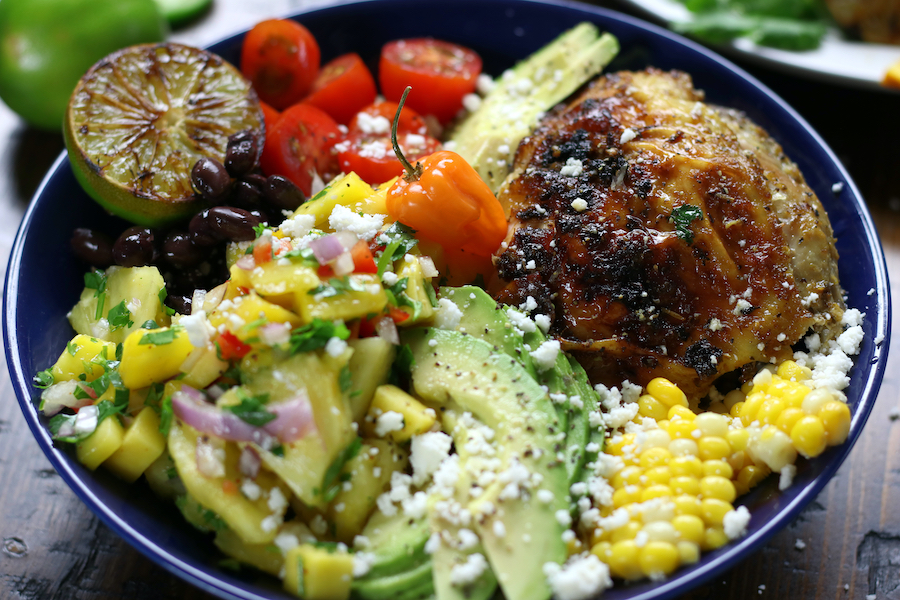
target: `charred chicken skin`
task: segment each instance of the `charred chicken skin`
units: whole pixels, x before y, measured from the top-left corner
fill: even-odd
[[[538,303],[535,312],[550,315],[550,333],[580,360],[595,383],[618,386],[625,380],[644,385],[659,375],[676,382],[689,396],[702,397],[719,376],[755,363],[781,361],[791,357],[792,345],[812,329],[831,337],[843,310],[832,229],[821,203],[777,143],[741,113],[707,104],[687,74],[649,69],[642,72],[620,72],[597,79],[578,98],[548,114],[517,150],[514,168],[498,195],[510,219],[509,235],[495,258],[499,279],[494,291],[498,300],[515,305]]]

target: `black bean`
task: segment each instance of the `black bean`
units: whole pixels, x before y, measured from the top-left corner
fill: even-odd
[[[265,187],[263,189],[263,195],[267,201],[277,208],[285,210],[294,210],[306,201],[304,194],[291,180],[279,175],[272,175],[267,178]]]
[[[259,223],[263,223],[272,227],[273,223],[270,218],[266,212],[260,209],[252,209],[247,211],[252,215],[258,219]]]
[[[259,220],[248,211],[233,207],[220,206],[209,209],[207,218],[210,228],[219,238],[234,241],[247,241],[254,240],[256,236],[254,229],[259,224]]]
[[[222,241],[213,230],[211,224],[208,214],[209,210],[207,209],[194,216],[189,223],[189,231],[192,243],[200,247],[207,247],[212,246]]]
[[[231,200],[235,206],[251,209],[258,207],[262,199],[262,191],[258,186],[249,181],[241,180],[235,182],[232,193]]]
[[[256,167],[260,157],[260,145],[257,137],[252,131],[246,130],[229,136],[226,149],[225,163],[224,164],[228,172],[234,177],[239,177],[248,173]]]
[[[245,175],[242,179],[254,185],[262,191],[265,187],[266,182],[266,178],[264,175],[257,173],[250,173]]]
[[[169,294],[166,299],[166,304],[180,314],[187,315],[191,313],[192,307],[192,296],[180,294]]]
[[[155,243],[155,236],[153,231],[147,227],[133,226],[124,231],[113,244],[112,253],[116,264],[126,267],[133,267],[153,264],[156,260],[158,253]]]
[[[188,267],[196,265],[202,260],[203,254],[199,248],[191,241],[191,236],[189,232],[181,231],[172,231],[166,238],[163,243],[163,255],[168,262],[177,267]]]
[[[231,184],[231,180],[225,167],[222,163],[214,159],[207,157],[203,157],[196,162],[193,167],[191,173],[191,180],[194,188],[204,199],[211,200],[216,200],[222,197],[229,191]]]
[[[70,241],[71,248],[76,256],[83,261],[95,267],[103,269],[111,266],[114,262],[112,251],[112,240],[106,235],[101,232],[96,231],[86,228],[77,228],[74,231]]]

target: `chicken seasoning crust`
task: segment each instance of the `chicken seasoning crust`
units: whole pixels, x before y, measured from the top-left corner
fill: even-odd
[[[585,367],[594,383],[619,386],[625,379],[644,386],[655,377],[665,377],[678,384],[688,396],[702,397],[719,376],[756,362],[779,362],[792,357],[792,346],[812,328],[828,340],[838,334],[844,306],[838,280],[837,255],[830,223],[820,202],[778,144],[740,112],[707,104],[686,73],[650,69],[640,72],[621,72],[598,78],[575,100],[552,111],[518,148],[514,168],[498,195],[511,221],[507,240],[495,258],[501,282],[495,292],[498,301],[519,305],[532,296],[540,312],[551,316],[551,332]]]

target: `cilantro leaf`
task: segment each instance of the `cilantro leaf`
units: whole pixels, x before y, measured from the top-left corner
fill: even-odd
[[[315,296],[317,301],[326,298],[352,291],[365,292],[365,285],[361,283],[357,280],[348,276],[340,278],[330,278],[327,284],[321,284],[307,293]]]
[[[329,466],[324,475],[323,480],[322,495],[326,502],[330,502],[340,492],[341,484],[340,476],[345,464],[359,454],[362,447],[362,438],[357,437],[342,450]]]
[[[127,308],[125,300],[123,300],[118,304],[109,310],[107,317],[110,325],[114,330],[122,327],[130,327],[134,324],[130,310]]]
[[[387,268],[393,264],[394,260],[404,255],[417,245],[418,241],[415,237],[415,230],[399,222],[396,222],[384,232],[377,237],[378,242],[385,244],[385,248],[378,259],[377,264],[377,276],[380,278]]]
[[[167,396],[160,402],[160,419],[159,430],[162,435],[167,438],[174,416],[172,405],[172,400],[171,396]]]
[[[158,296],[159,300],[163,308],[167,315],[173,315],[176,311],[170,307],[165,304],[166,299],[168,294],[165,285],[159,289]]]
[[[348,339],[350,335],[349,329],[341,321],[335,322],[314,318],[312,322],[293,330],[289,342],[290,346],[289,351],[291,355],[314,350],[324,347],[332,337],[337,337],[342,340]]]
[[[411,370],[415,363],[412,351],[408,344],[404,344],[398,347],[397,353],[394,361],[391,367],[391,371],[389,377],[389,383],[400,387],[404,387],[411,377]]]
[[[173,342],[177,336],[178,327],[176,326],[172,328],[149,332],[145,334],[138,343],[138,345],[146,345],[148,344],[163,345],[169,344]]]
[[[240,404],[225,407],[225,410],[229,411],[248,424],[258,427],[262,426],[277,418],[276,414],[268,411],[265,406],[268,396],[267,394],[256,396],[251,396],[239,390],[238,394],[240,399]]]
[[[95,315],[95,320],[102,318],[106,297],[107,277],[104,271],[100,270],[85,273],[84,278],[85,288],[95,290],[94,296],[97,300],[97,305]]]
[[[350,370],[349,365],[345,365],[340,371],[339,376],[339,384],[341,392],[344,393],[348,391],[352,386],[352,375]]]
[[[691,205],[682,205],[674,209],[670,218],[674,222],[676,229],[676,234],[679,238],[684,240],[688,245],[692,244],[694,238],[690,226],[693,221],[703,219],[703,214],[699,207]]]
[[[33,376],[33,385],[40,389],[45,389],[54,383],[54,379],[52,371],[52,367],[47,368],[47,369],[40,371]]]

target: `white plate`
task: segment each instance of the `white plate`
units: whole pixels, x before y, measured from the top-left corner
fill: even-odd
[[[832,28],[826,35],[818,49],[807,51],[789,51],[757,45],[748,39],[739,38],[727,44],[716,46],[719,51],[742,57],[766,66],[793,73],[838,84],[887,91],[895,91],[880,84],[889,66],[900,59],[900,46],[868,43],[847,40],[839,30]],[[626,4],[648,15],[667,22],[690,20],[692,14],[678,0],[621,0]]]

